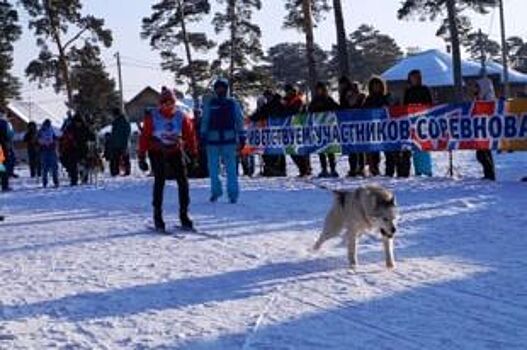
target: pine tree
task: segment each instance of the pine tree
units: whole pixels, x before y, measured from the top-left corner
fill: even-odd
[[[381,33],[372,26],[363,24],[349,35],[347,42],[349,56],[350,76],[355,80],[364,82],[373,75],[379,75],[398,61],[403,56],[403,52],[394,39],[388,35]],[[339,72],[339,57],[337,48],[333,47],[331,54],[331,67],[333,74]]]
[[[100,57],[100,50],[96,47],[86,44],[82,49],[73,49],[70,56],[74,63],[71,68],[71,79],[72,87],[75,92],[73,96],[73,106],[75,110],[87,115],[91,117],[92,126],[97,130],[107,124],[111,121],[110,117],[112,108],[120,108],[120,102],[119,94],[116,90],[116,84],[114,80],[110,78]]]
[[[13,52],[14,50],[13,43],[18,40],[21,34],[21,29],[18,23],[18,14],[9,1],[1,0],[0,3],[0,106],[5,106],[10,98],[19,97],[20,81],[9,72],[13,66]]]
[[[309,73],[308,77],[308,81],[311,92],[314,92],[315,85],[318,79],[318,75],[315,57],[315,43],[313,29],[316,23],[322,20],[325,12],[329,11],[330,7],[327,0],[286,0],[285,4],[285,8],[287,12],[284,22],[284,28],[294,28],[303,32],[306,37],[306,53]]]
[[[461,56],[460,45],[460,17],[459,13],[469,8],[479,13],[487,13],[489,7],[496,5],[498,0],[408,0],[404,0],[401,7],[398,12],[399,19],[407,18],[413,15],[418,15],[422,21],[427,19],[434,20],[445,13],[447,14],[446,21],[449,35],[449,39],[452,46],[452,50],[454,73],[454,80],[457,100],[461,100],[463,95],[462,88]],[[445,24],[441,27],[445,28]]]
[[[482,50],[485,54],[485,58],[490,59],[497,62],[501,61],[501,45],[497,42],[489,38],[487,34],[480,33],[475,31],[467,34],[462,40],[462,44],[466,49],[471,58],[475,60],[480,60],[482,55]]]
[[[67,94],[68,104],[71,108],[73,101],[74,92],[70,75],[70,66],[73,62],[71,57],[73,52],[78,49],[76,44],[96,46],[100,44],[106,47],[110,47],[112,42],[112,35],[110,30],[104,28],[104,20],[91,15],[82,15],[82,4],[80,0],[19,0],[31,18],[29,22],[29,29],[34,31],[37,45],[40,49],[38,57],[30,62],[26,70],[26,74],[31,81],[37,81],[42,85],[52,81],[56,92],[65,90]]]
[[[216,34],[228,32],[228,38],[218,46],[218,60],[213,64],[215,73],[219,75],[227,75],[230,82],[230,89],[231,93],[243,98],[256,95],[265,85],[265,76],[261,74],[264,70],[260,65],[263,55],[261,40],[262,33],[260,27],[251,21],[254,11],[259,11],[262,6],[261,0],[218,0],[219,5],[224,5],[224,10],[221,12],[216,12],[213,21]]]
[[[520,37],[515,36],[508,38],[507,43],[508,47],[509,59],[512,64],[513,68],[519,71],[527,74],[527,42]]]
[[[190,31],[189,25],[202,20],[204,15],[209,14],[211,7],[208,0],[161,0],[152,6],[152,13],[150,17],[143,18],[143,30],[141,34],[143,38],[149,38],[151,47],[160,52],[163,61],[162,68],[174,72],[176,84],[188,84],[195,105],[198,105],[199,96],[203,93],[206,86],[206,81],[210,76],[210,67],[208,60],[195,58],[196,52],[206,53],[215,46],[214,42],[208,39],[206,33]],[[180,47],[184,47],[185,59],[181,58],[175,51]]]
[[[281,43],[268,48],[266,59],[269,63],[270,67],[270,72],[273,80],[278,86],[282,86],[288,83],[292,83],[298,86],[303,90],[308,88],[305,77],[309,75],[306,51],[307,51],[306,44],[302,43]],[[315,62],[319,73],[324,76],[330,76],[330,68],[328,60],[328,54],[321,48],[315,44]]]

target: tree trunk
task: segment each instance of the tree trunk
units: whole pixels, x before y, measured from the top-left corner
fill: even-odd
[[[68,108],[73,108],[73,93],[69,73],[68,61],[66,53],[62,44],[62,40],[59,32],[57,20],[53,14],[50,2],[49,0],[44,1],[44,5],[49,22],[50,20],[50,25],[52,36],[52,38],[56,45],[58,51],[59,69],[66,88],[68,103]]]
[[[237,26],[236,13],[236,0],[229,0],[228,7],[228,15],[230,22],[230,34],[231,38],[230,59],[229,75],[230,93],[231,97],[234,93],[234,83],[235,77],[234,79],[235,69],[235,58]]]
[[[446,2],[448,15],[449,29],[451,38],[452,50],[453,69],[454,79],[454,84],[455,98],[456,102],[461,102],[463,98],[462,70],[461,63],[461,55],[460,48],[459,33],[457,25],[457,11],[456,7],[455,0],[447,0]]]
[[[195,74],[193,68],[193,62],[191,48],[188,37],[186,27],[184,7],[182,1],[178,0],[178,4],[181,14],[181,28],[184,40],[184,44],[187,60],[188,65],[190,68],[190,83],[192,92],[192,96],[194,105],[194,110],[198,109],[199,103],[199,96]]]
[[[308,66],[309,78],[309,86],[312,97],[313,96],[318,77],[317,76],[316,64],[315,57],[315,48],[313,28],[313,22],[311,4],[311,0],[302,0],[302,8],[304,20],[304,30],[306,38],[306,53]]]
[[[349,75],[349,59],[347,47],[346,33],[342,8],[341,0],[333,0],[333,3],[335,19],[337,35],[337,46],[338,52],[339,70],[339,74],[341,77]]]

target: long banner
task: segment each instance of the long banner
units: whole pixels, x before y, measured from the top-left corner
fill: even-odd
[[[250,125],[247,136],[248,144],[253,152],[269,154],[305,154],[326,152],[347,154],[355,152],[365,152],[407,150],[441,151],[450,150],[527,150],[527,98],[507,101],[480,102],[438,105],[429,107],[425,106],[415,106],[393,107],[381,109],[368,109],[348,110],[317,113],[304,113],[285,117],[272,117]]]

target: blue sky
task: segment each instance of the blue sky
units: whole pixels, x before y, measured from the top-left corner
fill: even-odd
[[[150,6],[156,2],[152,0],[84,0],[84,10],[97,16],[105,18],[108,28],[112,29],[114,36],[114,46],[102,54],[112,76],[116,76],[114,53],[119,51],[123,57],[123,75],[125,99],[133,97],[141,88],[147,85],[157,86],[172,85],[173,78],[169,73],[160,71],[158,67],[159,61],[158,53],[151,50],[147,41],[140,39],[141,18],[150,14]],[[418,46],[423,49],[438,48],[444,49],[444,42],[434,36],[438,23],[396,20],[396,12],[400,4],[400,0],[343,0],[346,26],[348,33],[363,23],[374,25],[377,29],[394,37],[402,48]],[[28,83],[24,77],[24,70],[27,64],[38,52],[33,35],[27,30],[25,20],[27,16],[23,14],[24,30],[23,38],[16,44],[14,73],[23,79],[24,86],[22,92],[25,99],[30,99],[39,103],[45,108],[55,113],[64,113],[63,95],[57,95],[50,89],[39,90],[36,85]],[[289,41],[303,41],[303,36],[295,30],[285,30],[280,26],[284,15],[283,0],[263,0],[263,9],[255,15],[255,21],[261,25],[263,33],[263,44],[266,48],[280,42]],[[527,11],[527,0],[505,0],[507,22],[507,36],[518,35],[527,39],[527,27],[524,22]],[[327,20],[319,25],[315,33],[316,42],[327,49],[336,42],[335,31],[332,23],[333,13],[328,13]],[[474,25],[495,39],[499,39],[499,18],[497,10],[494,15],[480,16],[473,15]],[[213,34],[209,19],[204,22],[194,26]]]

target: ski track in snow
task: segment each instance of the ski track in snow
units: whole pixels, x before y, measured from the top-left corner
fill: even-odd
[[[359,250],[360,266],[354,271],[348,270],[345,249],[341,239],[328,242],[319,253],[311,252],[332,196],[311,183],[295,179],[243,179],[240,204],[208,203],[208,181],[191,180],[191,213],[201,234],[186,233],[184,240],[149,233],[151,179],[138,176],[130,179],[102,179],[97,186],[39,190],[33,181],[15,181],[16,191],[1,195],[0,210],[8,219],[0,225],[0,349],[372,349],[527,349],[527,243],[526,228],[527,186],[514,180],[527,174],[527,159],[523,153],[498,156],[498,171],[503,181],[491,184],[478,180],[470,152],[456,155],[458,170],[468,175],[456,180],[444,178],[398,180],[394,179],[312,180],[334,188],[351,188],[376,181],[396,191],[401,214],[395,246],[397,268],[391,272],[384,267],[380,240],[373,234],[362,237]],[[165,215],[169,225],[176,225],[177,203],[175,185],[171,182],[166,191]],[[437,174],[445,173],[445,159],[436,156]],[[344,157],[340,162],[342,174],[346,163]]]

